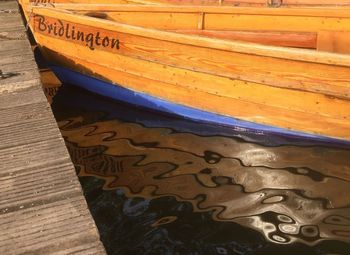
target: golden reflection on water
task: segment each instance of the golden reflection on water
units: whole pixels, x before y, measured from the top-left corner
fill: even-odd
[[[61,86],[61,82],[58,79],[53,72],[48,69],[40,69],[40,76],[43,87],[43,90],[47,99],[50,104],[52,104],[54,96],[56,95],[58,91]]]
[[[203,136],[171,130],[166,128],[150,128],[134,123],[129,123],[116,120],[101,121],[90,124],[85,124],[84,116],[62,120],[59,124],[74,163],[80,170],[80,176],[94,176],[105,180],[105,189],[124,188],[129,196],[141,196],[147,198],[153,198],[165,196],[174,196],[180,201],[191,202],[195,211],[212,211],[213,219],[220,221],[231,221],[256,230],[263,234],[267,240],[277,243],[301,242],[312,245],[323,240],[341,240],[350,243],[350,150],[312,146],[307,147],[291,146],[265,147],[261,145],[241,141],[232,137],[218,136]],[[177,220],[170,216],[153,223],[156,226]]]

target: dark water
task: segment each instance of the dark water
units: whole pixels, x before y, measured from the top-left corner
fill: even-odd
[[[144,111],[127,105],[119,104],[72,87],[63,86],[54,99],[53,110],[80,178],[88,203],[101,235],[102,240],[109,254],[303,254],[350,254],[350,150],[287,139],[282,137],[243,133],[227,128],[194,123]]]

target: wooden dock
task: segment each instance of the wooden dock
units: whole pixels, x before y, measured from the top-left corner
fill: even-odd
[[[42,91],[39,75],[16,1],[0,1],[0,227],[0,254],[106,254],[100,241],[98,232],[89,211],[73,166],[49,105]]]

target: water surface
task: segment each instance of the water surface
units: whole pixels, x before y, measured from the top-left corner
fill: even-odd
[[[145,111],[128,105],[117,103],[70,86],[63,86],[54,99],[52,107],[67,146],[80,178],[89,206],[101,235],[102,240],[109,254],[344,254],[350,254],[350,150],[324,144],[315,144],[304,141],[275,136],[267,136],[258,133],[250,134],[228,128],[196,123]]]

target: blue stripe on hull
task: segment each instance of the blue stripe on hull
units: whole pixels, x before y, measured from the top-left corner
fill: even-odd
[[[79,73],[68,69],[56,66],[50,66],[60,80],[64,83],[75,85],[83,88],[103,96],[130,103],[134,105],[149,109],[163,112],[189,119],[202,122],[220,124],[218,125],[229,126],[238,131],[260,134],[281,134],[288,137],[303,138],[309,140],[313,140],[321,142],[338,143],[336,144],[350,145],[350,141],[347,141],[299,132],[293,131],[287,129],[274,127],[236,119],[231,117],[216,114],[173,103],[142,93],[137,92],[91,77]]]

